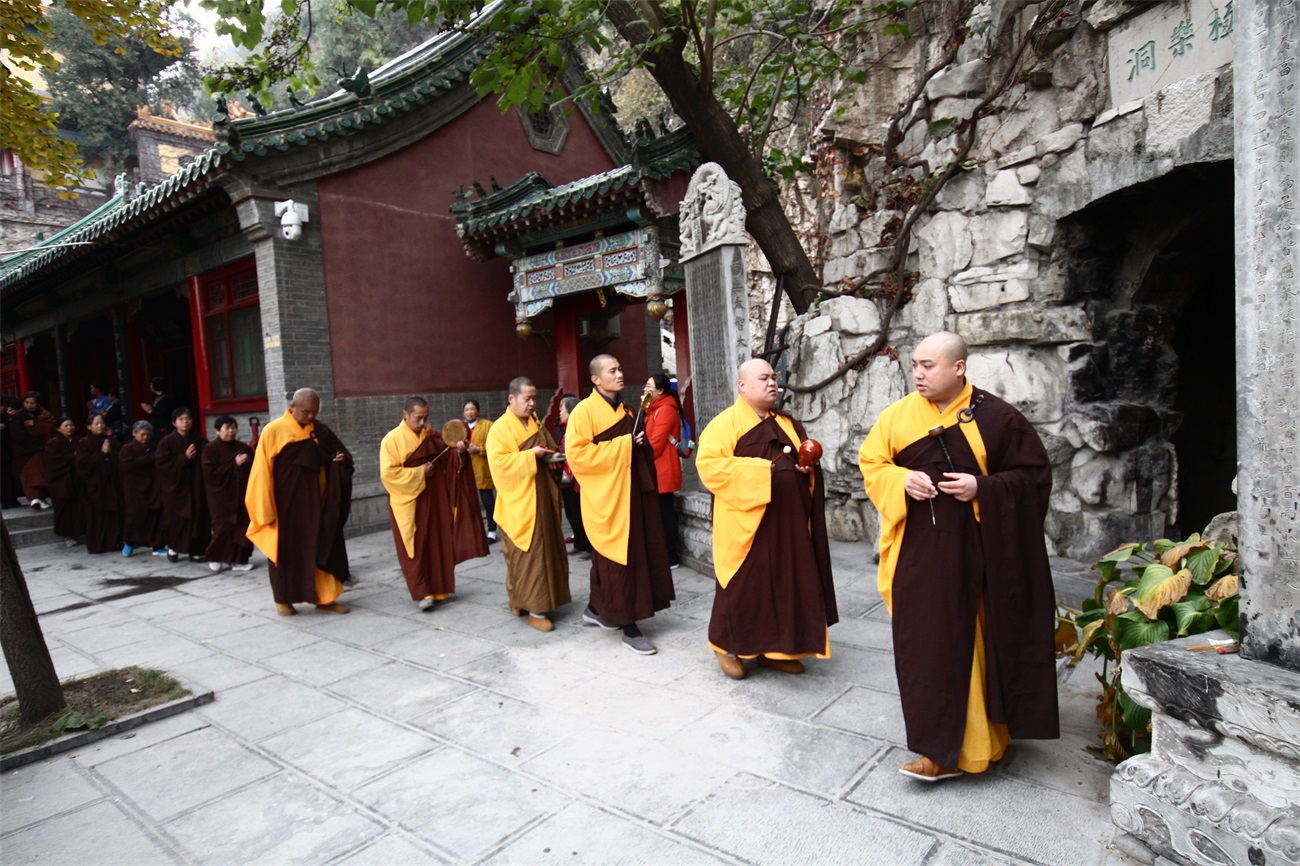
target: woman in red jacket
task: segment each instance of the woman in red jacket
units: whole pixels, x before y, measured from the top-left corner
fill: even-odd
[[[674,504],[674,494],[681,489],[682,479],[681,463],[676,447],[669,437],[676,439],[680,432],[681,404],[666,374],[658,373],[646,380],[645,392],[654,398],[646,412],[646,435],[653,448],[661,515],[671,568],[676,568],[680,563],[678,551],[677,520]]]

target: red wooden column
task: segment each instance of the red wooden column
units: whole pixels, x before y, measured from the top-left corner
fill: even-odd
[[[195,413],[194,428],[202,435],[206,435],[203,414],[212,405],[210,369],[208,349],[203,319],[203,311],[202,282],[198,276],[189,276],[188,282],[191,310],[193,345],[195,356],[196,386],[199,405],[192,408]]]
[[[693,394],[691,390],[691,366],[687,301],[687,294],[684,289],[671,296],[672,300],[675,356],[676,354],[678,395],[683,405],[683,410],[689,423],[695,428],[695,421],[693,401]]]
[[[562,307],[557,304],[553,314],[553,322],[557,371],[557,382],[561,391],[581,396],[581,385],[583,381],[581,348],[579,336],[577,312],[568,306]]]
[[[15,341],[15,355],[19,387],[19,393],[18,397],[21,401],[23,396],[32,389],[29,365],[26,356],[24,342],[21,338]]]

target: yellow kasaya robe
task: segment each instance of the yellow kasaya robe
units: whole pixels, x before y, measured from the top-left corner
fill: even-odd
[[[274,470],[276,458],[286,446],[311,440],[314,425],[300,426],[294,419],[291,411],[287,410],[282,417],[269,423],[263,428],[252,460],[245,500],[250,522],[245,536],[265,554],[273,565],[279,565],[280,541],[280,517],[278,513],[274,485]],[[333,603],[342,595],[344,587],[334,576],[318,567],[314,567],[317,604],[322,605]],[[320,494],[324,501],[326,487],[326,469],[322,466],[319,476]]]
[[[958,423],[958,412],[971,404],[972,385],[968,380],[964,388],[941,413],[930,400],[914,392],[887,407],[860,448],[859,460],[866,491],[880,513],[881,521],[878,587],[889,611],[893,614],[893,582],[902,546],[908,511],[907,495],[904,489],[905,479],[912,470],[894,463],[894,457],[907,446],[926,437],[931,428],[943,424],[949,437],[954,427],[962,432],[983,474],[988,472],[985,444],[976,423]],[[1001,759],[1010,740],[1007,725],[990,722],[986,708],[986,656],[983,630],[983,604],[981,600],[975,624],[975,642],[967,703],[966,724],[957,767],[965,772],[984,772],[991,763]],[[979,498],[971,502],[975,519],[979,520]]]
[[[442,545],[451,545],[451,526],[441,526],[437,508],[429,508],[430,515],[423,526],[417,527],[418,500],[428,487],[429,479],[420,466],[409,467],[404,464],[431,436],[430,428],[425,427],[417,434],[403,421],[385,435],[380,444],[380,480],[388,494],[390,512],[406,558],[398,556],[412,596],[444,601],[451,593],[432,591],[437,578],[454,579],[454,574],[441,572],[436,558],[428,562],[423,555],[417,561],[417,531],[445,537],[420,541],[425,553],[439,550]]]
[[[469,443],[480,447],[483,451],[470,455],[476,488],[480,490],[490,490],[495,489],[486,454],[486,448],[488,439],[493,422],[480,416],[471,430]]]
[[[560,493],[557,479],[535,456],[531,448],[539,444],[555,451],[556,444],[549,432],[539,426],[535,418],[521,419],[508,410],[491,427],[486,443],[485,452],[497,493],[493,517],[501,533],[502,551],[507,563],[507,593],[512,607],[538,615],[551,611],[571,601],[568,579],[568,561],[560,519]]]
[[[824,519],[824,494],[818,488],[818,472],[806,476],[792,471],[803,436],[795,421],[784,414],[768,412],[763,418],[740,397],[711,421],[700,434],[696,466],[701,482],[713,495],[713,563],[718,584],[710,627],[710,647],[716,651],[747,658],[762,655],[773,658],[831,657],[827,625],[837,620]],[[789,456],[781,457],[783,446],[792,449]],[[779,480],[780,497],[772,499]],[[761,544],[754,548],[762,527]]]
[[[579,484],[584,528],[594,549],[606,558],[620,565],[628,565],[628,545],[631,522],[632,460],[633,440],[629,435],[597,443],[593,441],[598,435],[631,414],[625,406],[615,410],[598,391],[594,391],[578,403],[570,414],[565,437],[566,457],[570,470]]]

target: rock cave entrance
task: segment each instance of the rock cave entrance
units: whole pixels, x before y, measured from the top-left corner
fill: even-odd
[[[1076,215],[1068,234],[1074,251],[1070,268],[1072,293],[1088,307],[1099,342],[1092,347],[1092,393],[1075,395],[1085,406],[1098,403],[1114,428],[1110,441],[1123,469],[1118,475],[1123,490],[1107,499],[1150,531],[1179,538],[1202,530],[1216,514],[1235,510],[1236,431],[1235,305],[1233,171],[1230,161],[1187,166],[1104,199]],[[1137,541],[1141,526],[1129,526]]]

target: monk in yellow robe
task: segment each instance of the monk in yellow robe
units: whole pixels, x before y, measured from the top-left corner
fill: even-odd
[[[592,549],[590,602],[583,615],[584,622],[609,630],[623,629],[623,645],[636,654],[649,655],[657,651],[653,643],[641,632],[636,622],[668,607],[675,596],[659,507],[653,451],[645,435],[643,413],[633,414],[619,401],[625,378],[617,358],[603,353],[589,363],[594,391],[570,412],[566,434],[566,457],[571,472],[579,484],[583,521]]]
[[[306,387],[295,392],[286,414],[263,427],[254,455],[245,500],[250,520],[246,535],[267,557],[277,613],[287,616],[295,614],[295,603],[313,603],[318,612],[344,614],[350,609],[337,601],[345,588],[336,575],[347,574],[346,550],[342,541],[342,521],[347,509],[341,499],[344,490],[350,491],[351,457],[333,432],[315,419],[321,405],[318,393]]]
[[[546,614],[571,601],[567,556],[560,518],[560,490],[556,473],[547,461],[558,449],[550,433],[538,423],[535,415],[536,387],[528,377],[516,377],[509,385],[508,410],[491,426],[484,447],[496,494],[494,516],[507,566],[507,590],[511,612],[516,616],[528,613],[528,625],[544,633],[553,630],[553,622]]]
[[[468,400],[463,407],[463,419],[470,432],[467,448],[473,469],[474,480],[487,525],[487,542],[494,542],[498,540],[498,528],[494,518],[496,492],[486,456],[486,444],[493,422],[480,416],[479,403],[475,400]]]
[[[708,638],[724,673],[737,680],[746,676],[742,659],[756,658],[759,666],[793,674],[804,673],[803,656],[830,657],[828,626],[838,621],[825,520],[824,485],[820,467],[798,467],[797,450],[807,436],[800,422],[773,410],[778,396],[775,370],[766,361],[756,358],[740,365],[737,402],[710,421],[700,435],[696,467],[702,483],[713,495],[713,561],[717,582]]]
[[[1059,734],[1054,655],[1055,602],[1043,531],[1051,485],[1048,454],[1030,423],[1013,406],[966,381],[967,345],[959,335],[941,332],[923,339],[911,356],[915,391],[885,409],[862,445],[859,457],[866,491],[881,514],[879,588],[892,617],[896,668],[909,748],[922,756],[900,767],[902,774],[928,782],[984,771],[1002,757],[1011,738],[1056,738]]]
[[[449,448],[438,431],[428,428],[429,404],[421,397],[411,397],[405,405],[402,421],[380,443],[380,478],[389,496],[389,511],[399,562],[411,596],[422,611],[432,610],[436,601],[446,600],[455,590],[455,566],[464,559],[487,555],[487,543],[478,512],[478,500],[473,488],[465,442]],[[457,543],[466,538],[470,544]]]

